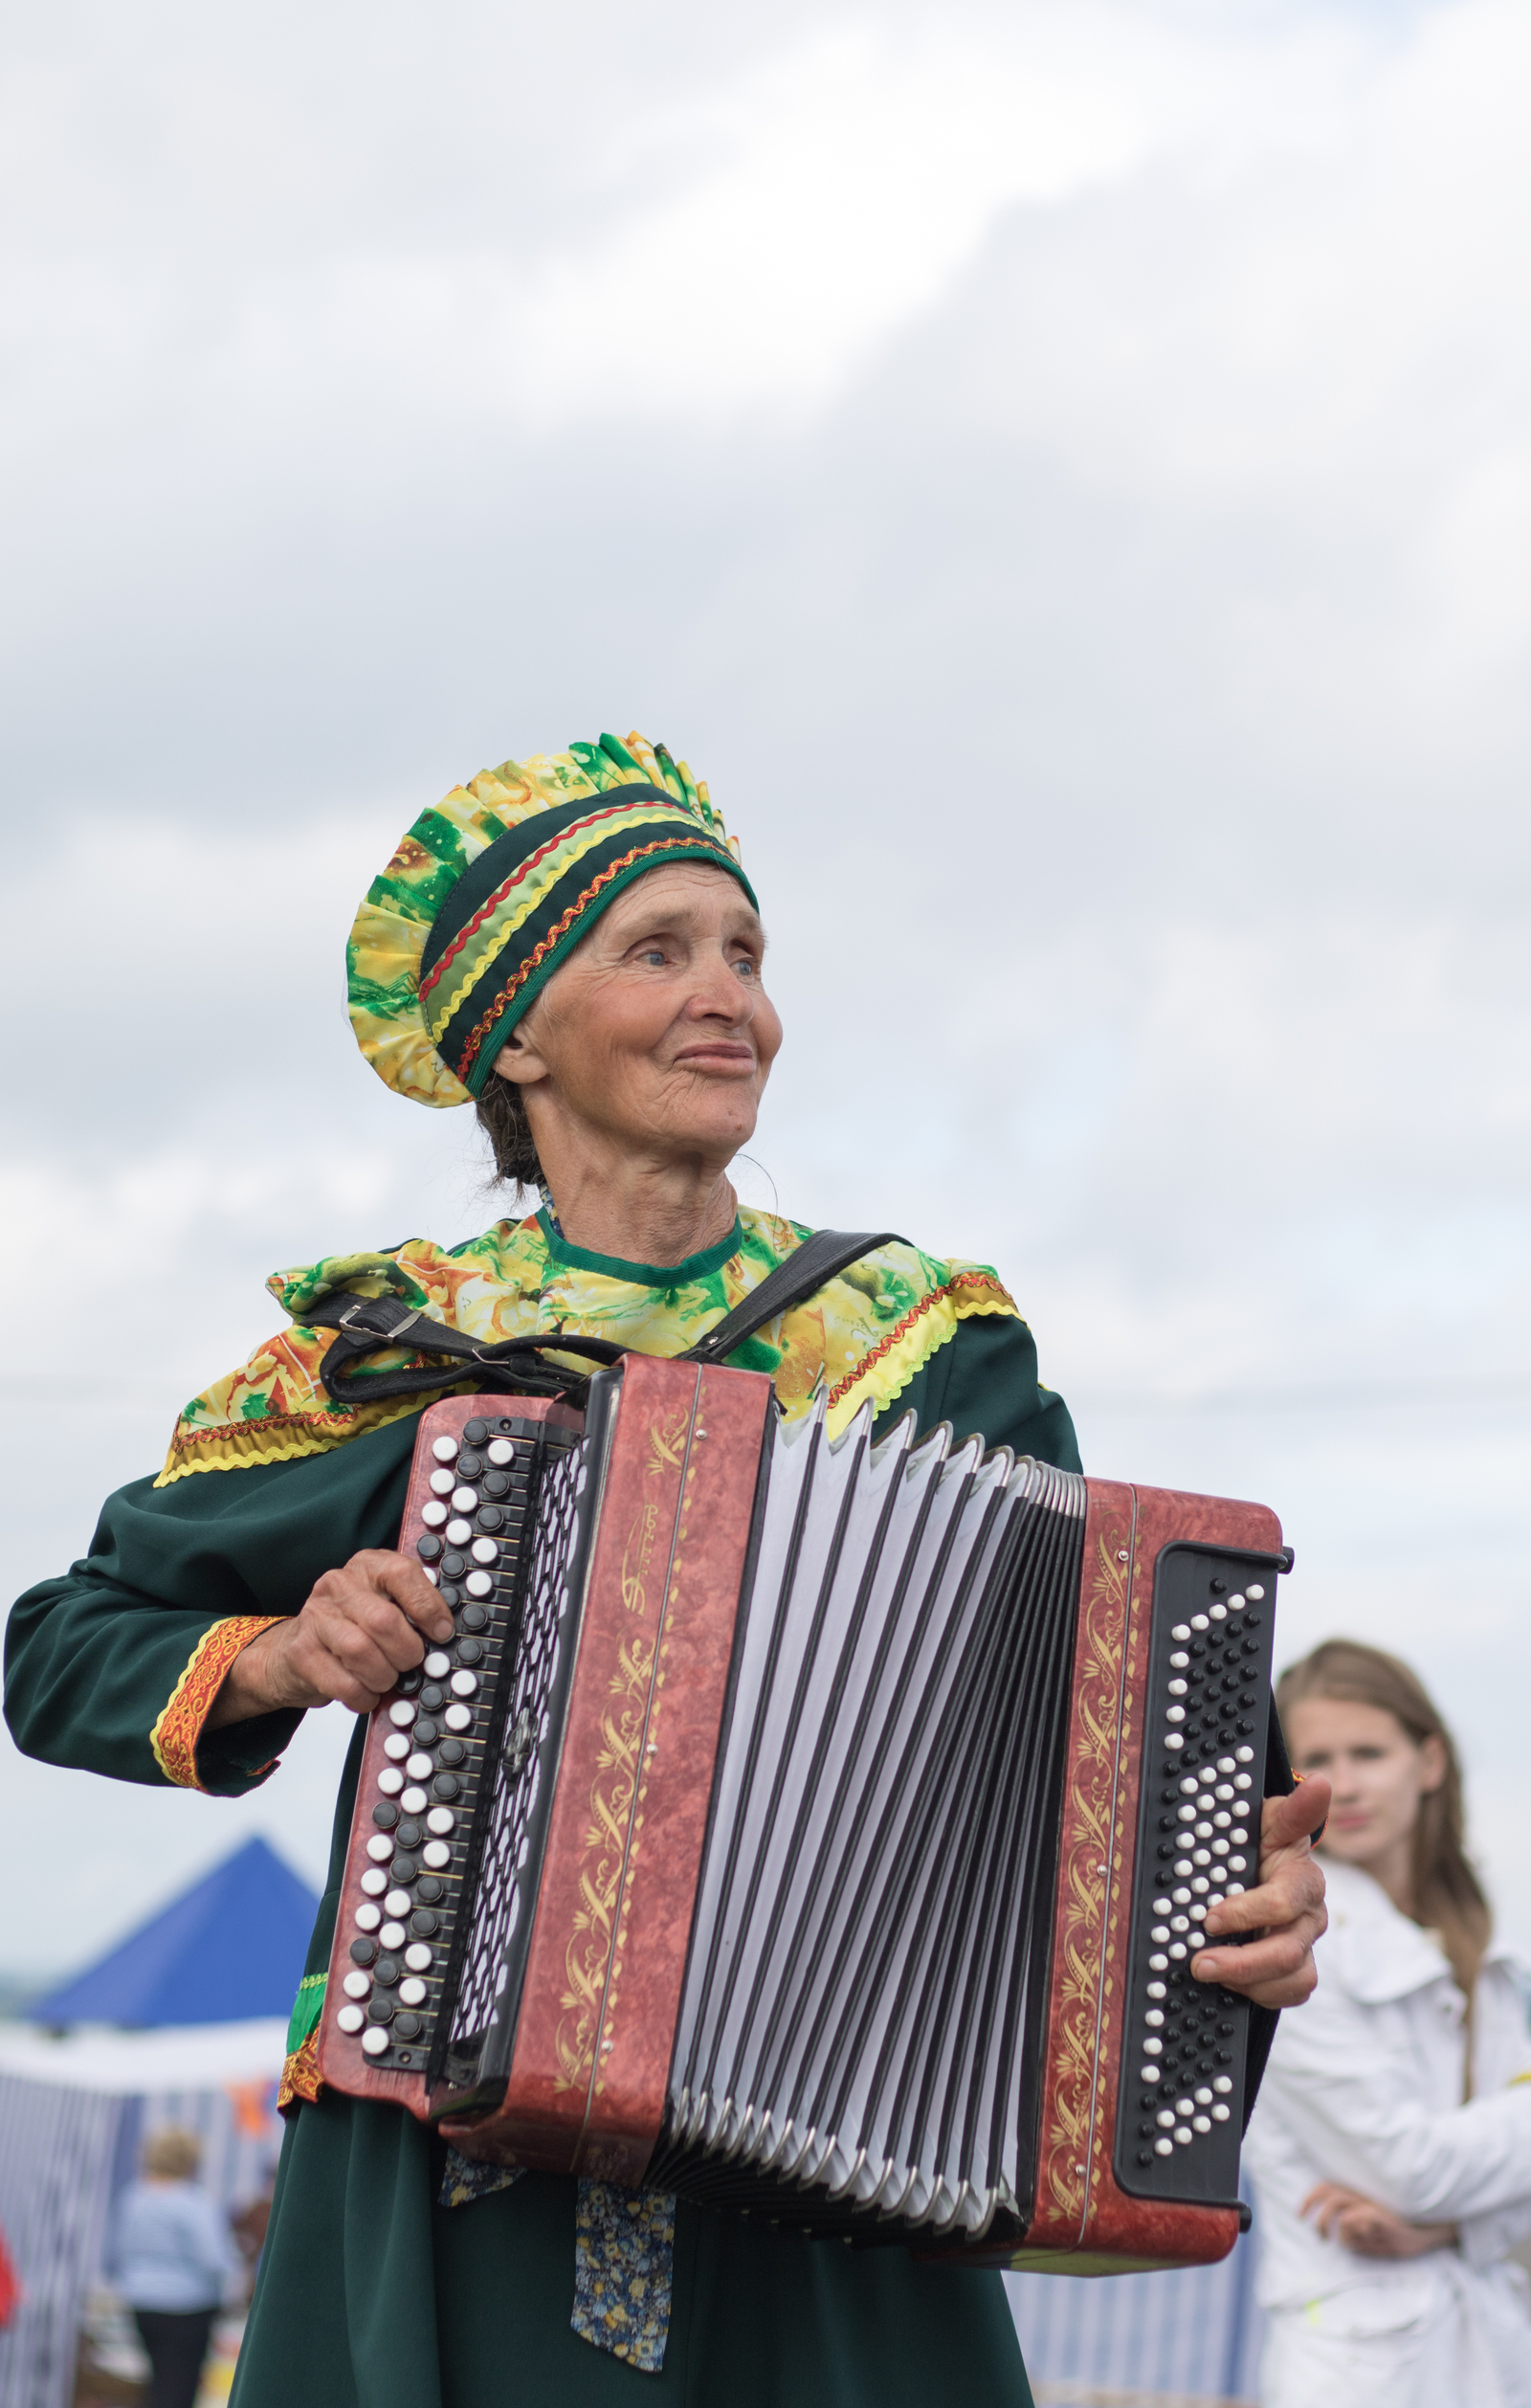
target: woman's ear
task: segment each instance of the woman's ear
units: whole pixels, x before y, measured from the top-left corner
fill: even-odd
[[[499,1052],[494,1064],[494,1074],[523,1087],[537,1082],[548,1077],[548,1065],[537,1045],[534,1026],[538,1011],[534,1008],[513,1030]]]
[[[1439,1789],[1446,1778],[1448,1762],[1445,1746],[1440,1736],[1432,1733],[1420,1742],[1419,1750],[1422,1795],[1430,1795]]]

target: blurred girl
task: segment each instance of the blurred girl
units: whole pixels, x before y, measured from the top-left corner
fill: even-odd
[[[124,2193],[118,2208],[112,2266],[117,2285],[131,2308],[153,2370],[145,2408],[192,2408],[217,2311],[227,2284],[239,2265],[224,2217],[196,2180],[201,2150],[194,2134],[167,2128],[152,2136],[144,2151],[144,2176]]]
[[[1461,1777],[1454,1745],[1417,1677],[1396,1658],[1355,1642],[1330,1640],[1282,1676],[1276,1700],[1295,1767],[1329,1776],[1334,1800],[1322,1848],[1329,1889],[1329,1931],[1316,1946],[1320,1987],[1301,2016],[1283,2018],[1249,2136],[1246,2163],[1255,2184],[1262,2301],[1271,2314],[1260,2399],[1271,2408],[1531,2408],[1531,2327],[1525,2274],[1506,2255],[1531,2229],[1531,2058],[1523,1991],[1510,1962],[1492,1946],[1489,1905],[1464,1852]]]

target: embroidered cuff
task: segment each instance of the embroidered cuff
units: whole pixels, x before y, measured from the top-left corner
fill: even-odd
[[[232,1616],[214,1623],[198,1643],[149,1734],[153,1754],[166,1780],[177,1786],[207,1792],[197,1768],[196,1751],[206,1720],[232,1663],[253,1639],[281,1616]]]

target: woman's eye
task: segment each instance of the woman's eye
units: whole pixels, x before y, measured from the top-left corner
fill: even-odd
[[[662,948],[656,947],[644,949],[641,959],[649,965],[662,968],[665,964],[666,957]]]
[[[737,975],[746,980],[753,980],[758,974],[758,966],[746,956],[735,960],[734,967]]]

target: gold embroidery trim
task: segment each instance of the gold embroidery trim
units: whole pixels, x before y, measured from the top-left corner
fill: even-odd
[[[299,2049],[286,2056],[278,2085],[277,2108],[279,2113],[298,2101],[316,2102],[322,2087],[319,2066],[317,2027],[307,2035]]]
[[[230,1616],[213,1624],[197,1644],[151,1731],[150,1743],[156,1761],[167,1780],[178,1787],[204,1791],[196,1768],[196,1749],[210,1710],[233,1660],[261,1632],[282,1617],[271,1616]]]

